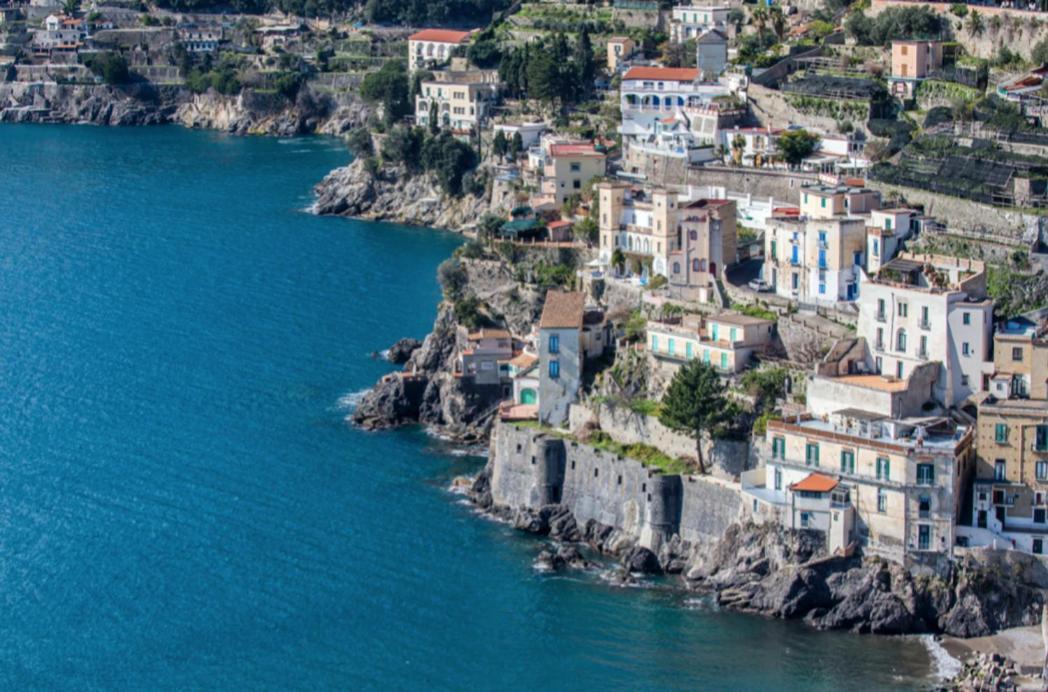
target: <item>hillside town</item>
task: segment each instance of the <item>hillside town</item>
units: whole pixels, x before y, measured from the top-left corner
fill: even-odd
[[[1036,563],[1048,557],[1048,177],[1048,10],[1042,2],[934,3],[900,0],[679,4],[649,1],[481,3],[490,14],[407,18],[361,8],[273,7],[222,14],[195,3],[63,3],[33,0],[0,6],[0,120],[54,121],[64,118],[59,89],[99,89],[119,100],[144,85],[172,89],[182,112],[204,97],[269,100],[269,108],[329,113],[316,104],[358,102],[368,111],[362,122],[339,128],[356,160],[319,185],[317,211],[450,227],[471,237],[439,271],[445,300],[433,334],[404,355],[405,369],[386,376],[355,414],[368,427],[423,421],[499,449],[560,443],[633,464],[648,477],[713,487],[733,498],[733,522],[812,535],[821,555],[882,560],[910,570],[936,570],[972,556],[1008,553]],[[633,506],[632,520],[605,509],[595,522],[636,526],[651,571],[680,572],[669,536],[685,540],[688,505],[656,523],[648,480],[626,493],[621,472],[601,475],[598,463],[582,496]],[[540,505],[562,505],[578,461],[562,450],[553,480],[535,481]]]

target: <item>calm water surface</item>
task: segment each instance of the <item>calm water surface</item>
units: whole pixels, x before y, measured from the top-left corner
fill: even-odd
[[[477,469],[477,459],[454,454],[420,432],[366,434],[345,425],[348,400],[388,369],[368,356],[402,336],[426,333],[439,295],[433,271],[459,240],[434,231],[308,216],[310,186],[347,157],[332,140],[247,139],[176,129],[0,126],[0,591],[0,687],[7,689],[217,688],[234,689],[813,689],[913,687],[928,683],[929,658],[920,642],[812,632],[803,626],[726,613],[668,589],[616,589],[593,577],[541,577],[530,568],[539,542],[477,517],[445,490],[450,477]]]

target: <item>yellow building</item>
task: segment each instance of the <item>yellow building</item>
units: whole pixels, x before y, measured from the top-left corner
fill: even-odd
[[[607,69],[610,74],[614,74],[623,60],[631,54],[635,48],[635,43],[628,37],[623,37],[619,36],[609,38],[607,44],[606,51]]]
[[[994,545],[1014,548],[1036,554],[1045,554],[1048,541],[1048,384],[1048,342],[1045,324],[1025,318],[1015,318],[1001,325],[994,336],[994,373],[990,379],[990,393],[978,406],[977,460],[973,493],[972,526],[964,531],[970,545]]]
[[[921,418],[896,420],[858,409],[845,409],[820,419],[810,418],[769,421],[765,438],[771,453],[766,455],[763,467],[743,474],[743,493],[750,497],[753,516],[757,522],[778,522],[791,528],[825,531],[834,550],[855,543],[868,554],[875,554],[900,562],[922,553],[951,554],[955,541],[954,525],[959,511],[963,488],[971,473],[972,431],[943,418]],[[831,534],[844,512],[853,514],[851,532],[834,541]],[[832,483],[824,483],[819,477],[831,478]],[[814,492],[813,485],[820,485],[824,489]]]
[[[770,343],[773,337],[774,323],[768,320],[734,313],[724,313],[719,315],[704,317],[693,315],[686,316],[679,324],[649,322],[646,334],[646,340],[649,353],[660,364],[668,366],[668,374],[672,374],[684,362],[699,359],[723,373],[737,373],[748,365],[754,352],[760,351]]]
[[[554,198],[557,204],[561,204],[572,195],[581,195],[587,183],[594,178],[604,176],[606,169],[606,154],[596,150],[592,143],[556,143],[550,145],[543,170],[542,193]]]

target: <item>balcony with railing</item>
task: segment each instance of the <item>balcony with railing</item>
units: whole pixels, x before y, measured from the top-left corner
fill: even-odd
[[[931,325],[930,320],[926,319],[927,318],[923,318],[919,320],[919,328],[923,330],[931,330]]]
[[[886,312],[880,311],[875,314],[875,320],[878,322],[885,323],[887,320]]]

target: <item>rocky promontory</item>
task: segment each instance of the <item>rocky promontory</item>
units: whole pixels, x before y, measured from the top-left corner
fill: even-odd
[[[469,194],[453,197],[445,194],[431,174],[407,175],[401,167],[385,166],[376,170],[370,169],[366,160],[358,159],[349,165],[332,171],[315,188],[316,200],[312,209],[317,214],[347,216],[379,221],[387,221],[459,231],[469,230],[490,207],[486,197]]]

